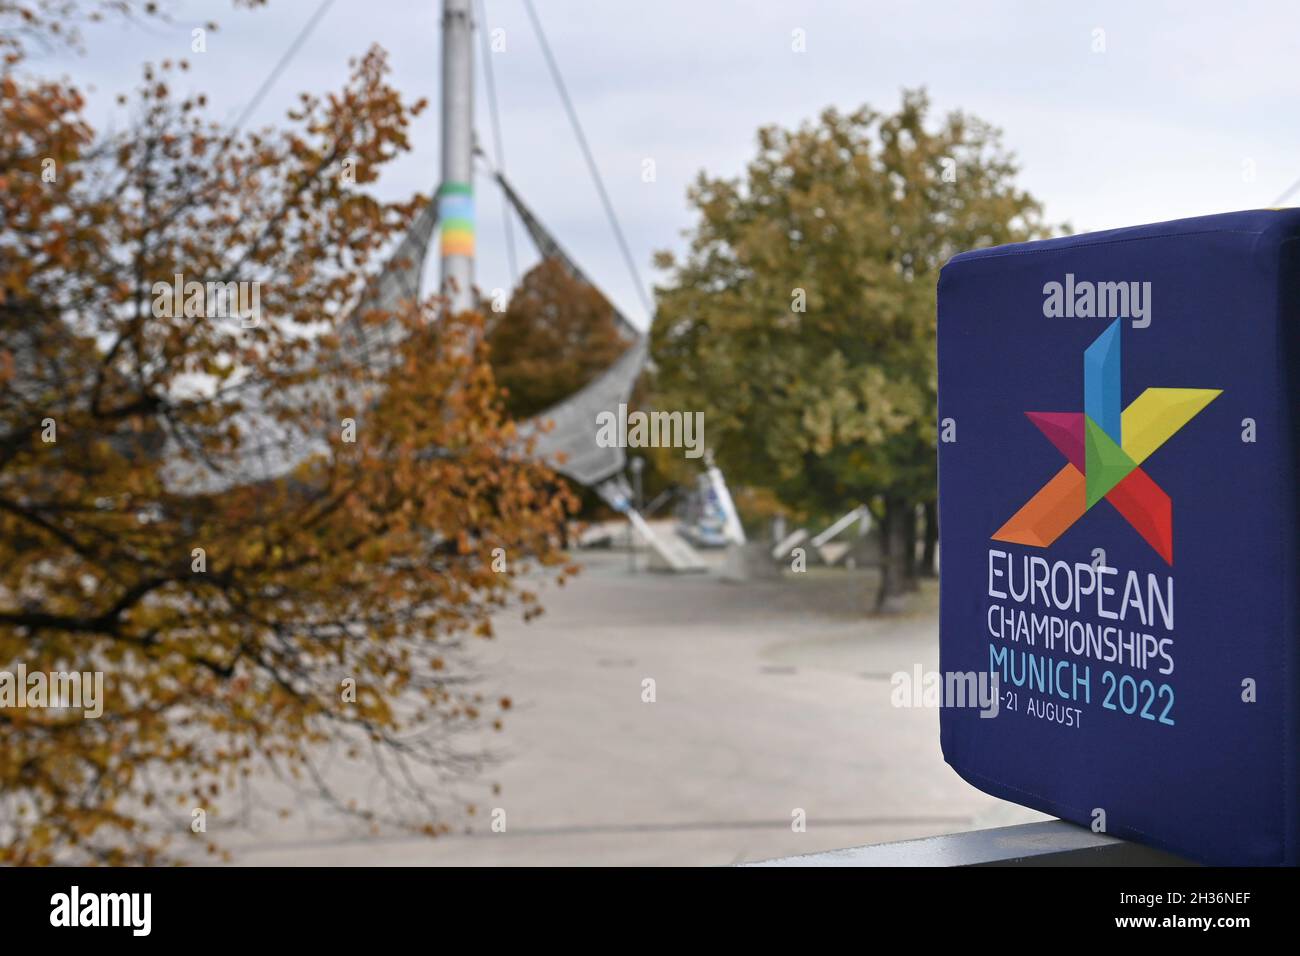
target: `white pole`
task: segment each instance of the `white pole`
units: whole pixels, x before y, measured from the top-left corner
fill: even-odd
[[[475,218],[473,190],[473,62],[471,0],[443,0],[442,35],[442,176],[438,199],[441,242],[441,289],[454,313],[474,307],[473,282],[474,276]]]

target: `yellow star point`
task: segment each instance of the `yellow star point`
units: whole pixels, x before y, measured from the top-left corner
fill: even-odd
[[[1141,463],[1222,393],[1220,389],[1172,388],[1148,388],[1121,413],[1122,450],[1137,464]]]

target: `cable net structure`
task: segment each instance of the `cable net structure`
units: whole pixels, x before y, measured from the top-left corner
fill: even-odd
[[[252,394],[232,422],[240,437],[235,454],[219,463],[181,454],[176,435],[170,436],[164,454],[167,461],[167,481],[171,487],[195,493],[215,493],[237,485],[260,483],[283,477],[314,455],[326,452],[331,437],[338,433],[343,409],[362,410],[368,405],[363,383],[374,380],[392,367],[405,331],[400,320],[366,321],[374,313],[395,313],[420,299],[422,271],[438,220],[436,201],[430,201],[417,213],[405,235],[338,327],[339,346],[329,368],[290,388]],[[294,415],[280,415],[282,409],[298,410]],[[349,375],[349,369],[361,369],[363,375]],[[311,409],[314,414],[303,416],[302,409]]]
[[[595,424],[599,411],[616,411],[619,405],[627,402],[646,361],[648,349],[647,337],[605,297],[619,329],[632,343],[611,367],[568,398],[545,410],[521,425],[521,432],[534,439],[535,453],[555,469],[584,485],[599,489],[601,483],[622,472],[627,462],[623,447],[598,445]],[[508,202],[519,217],[541,256],[558,261],[576,279],[595,288],[594,284],[522,200],[500,172],[493,175]]]
[[[358,380],[373,382],[392,367],[405,328],[399,319],[374,321],[374,313],[398,313],[420,301],[422,274],[442,218],[443,291],[453,309],[472,307],[472,290],[464,283],[447,283],[448,274],[472,275],[473,245],[472,155],[480,155],[472,129],[472,96],[469,0],[444,0],[444,94],[443,114],[444,168],[439,188],[417,214],[399,244],[337,329],[339,348],[327,369],[300,385],[273,393],[254,393],[235,422],[241,441],[235,456],[219,465],[191,460],[173,447],[171,483],[205,491],[282,477],[313,456],[326,450],[345,407],[362,416],[373,398],[362,393]],[[628,459],[623,446],[598,442],[600,412],[615,413],[627,403],[648,358],[648,337],[602,294],[628,347],[606,370],[565,399],[518,425],[522,448],[554,470],[595,491],[613,508],[628,518],[671,570],[698,570],[702,564],[685,543],[658,535],[636,513],[633,496],[623,473]],[[557,261],[575,280],[597,288],[498,169],[489,173],[506,198],[508,231],[510,210],[518,216],[541,257]],[[642,302],[650,304],[535,11],[529,3],[527,10]],[[324,11],[325,4],[309,22],[258,95],[291,58]],[[494,87],[489,73],[489,91],[498,160],[502,150]],[[282,414],[286,409],[311,409],[305,425],[302,417]],[[458,245],[449,249],[447,231],[457,232]],[[736,519],[736,540],[744,541]],[[448,173],[449,154],[456,168]]]
[[[405,235],[339,327],[338,375],[325,372],[312,381],[249,405],[236,423],[243,439],[236,460],[218,472],[199,464],[189,466],[187,474],[173,476],[191,488],[217,490],[228,485],[272,480],[289,472],[313,454],[323,451],[340,418],[326,409],[364,406],[356,392],[357,385],[341,372],[350,365],[364,366],[371,378],[389,369],[404,330],[399,320],[368,322],[365,317],[373,313],[395,313],[419,300],[422,287],[421,277],[438,222],[438,204],[431,199],[417,214]],[[613,365],[567,399],[519,424],[520,437],[531,441],[534,456],[584,486],[595,488],[622,472],[627,462],[624,448],[597,444],[596,415],[626,403],[647,359],[647,338],[611,303],[616,323],[632,343]],[[496,179],[542,255],[557,259],[578,281],[593,284],[499,173]],[[318,417],[319,432],[284,426],[276,412],[281,405],[300,408],[307,404],[325,409]]]

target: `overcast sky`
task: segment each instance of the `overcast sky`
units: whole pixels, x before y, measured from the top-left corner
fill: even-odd
[[[999,126],[1022,165],[1021,183],[1045,203],[1049,218],[1086,231],[1270,204],[1300,176],[1299,67],[1300,5],[1293,2],[1093,2],[985,0],[821,0],[534,0],[646,285],[656,280],[649,260],[656,249],[680,249],[691,219],[684,190],[699,171],[735,176],[754,153],[754,131],[762,124],[796,125],[827,106],[894,108],[901,88],[925,85],[939,109],[963,108]],[[89,114],[97,126],[124,122],[111,98],[136,86],[142,62],[187,57],[191,90],[207,92],[216,117],[234,119],[320,4],[320,0],[272,0],[266,10],[232,11],[228,0],[175,0],[172,22],[106,26],[87,33],[88,54],[43,54],[31,68],[95,85]],[[506,51],[492,54],[505,139],[506,170],[530,205],[601,287],[641,326],[647,318],[610,231],[520,0],[485,0],[488,28],[505,30]],[[390,52],[396,87],[432,103],[413,130],[414,151],[387,171],[380,190],[389,196],[432,191],[438,180],[439,0],[336,0],[252,119],[255,125],[278,122],[299,91],[335,90],[345,78],[347,59],[377,42]],[[479,179],[479,284],[486,289],[510,285],[499,200]],[[191,29],[212,18],[221,24],[202,54],[190,54]],[[485,145],[491,142],[480,62],[476,66],[478,129]],[[654,159],[657,181],[642,182],[643,160]],[[517,227],[515,236],[525,265],[534,255]],[[791,49],[794,30],[805,31],[806,53]],[[1097,29],[1104,30],[1105,52],[1094,52]]]

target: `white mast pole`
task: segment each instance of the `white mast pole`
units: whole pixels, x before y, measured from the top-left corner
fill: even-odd
[[[441,241],[441,289],[453,313],[474,308],[473,288],[475,241],[475,217],[473,191],[473,62],[471,0],[443,0],[442,33],[442,101],[441,184],[438,198]]]

